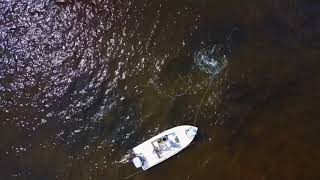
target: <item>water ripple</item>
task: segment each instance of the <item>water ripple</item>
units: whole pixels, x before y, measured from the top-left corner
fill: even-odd
[[[128,147],[136,143],[138,137],[135,129],[143,127],[144,119],[143,109],[139,103],[141,96],[150,88],[154,89],[157,94],[163,93],[156,84],[164,67],[185,48],[185,37],[193,28],[198,16],[192,9],[192,5],[180,5],[170,10],[167,0],[161,3],[146,1],[80,1],[60,3],[48,0],[31,0],[26,2],[16,1],[6,1],[0,4],[1,21],[0,28],[1,47],[0,66],[0,110],[5,120],[1,123],[8,128],[20,130],[28,135],[23,139],[17,140],[15,145],[5,150],[9,154],[15,150],[20,153],[28,153],[32,148],[30,144],[48,151],[63,146],[63,151],[69,159],[81,159],[98,152],[105,158],[110,157],[123,146]],[[179,24],[184,19],[192,19],[186,24]],[[148,133],[158,133],[158,128],[157,130]],[[95,160],[91,162],[95,168]]]

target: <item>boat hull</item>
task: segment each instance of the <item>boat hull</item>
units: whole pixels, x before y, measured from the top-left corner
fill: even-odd
[[[193,126],[187,125],[181,125],[183,126],[178,126],[165,131],[151,138],[137,146],[133,148],[134,154],[141,159],[142,163],[141,162],[141,167],[144,171],[162,162],[178,153],[185,148],[192,142],[194,138],[197,133],[198,128]],[[140,166],[136,166],[137,168]]]

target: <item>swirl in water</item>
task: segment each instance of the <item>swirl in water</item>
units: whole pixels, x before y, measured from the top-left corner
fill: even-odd
[[[195,63],[200,70],[213,76],[213,77],[218,74],[227,66],[228,62],[227,53],[230,50],[227,48],[222,44],[214,44],[216,45],[203,47],[197,50],[194,54],[194,59]]]

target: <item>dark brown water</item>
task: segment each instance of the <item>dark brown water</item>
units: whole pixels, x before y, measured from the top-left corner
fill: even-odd
[[[28,180],[59,179],[92,180],[101,179],[120,180],[136,171],[132,164],[127,163],[127,154],[131,148],[166,129],[174,126],[193,123],[195,113],[209,81],[213,78],[213,83],[201,109],[197,122],[201,135],[192,146],[168,161],[136,176],[131,179],[194,179],[295,180],[320,180],[320,123],[319,118],[320,96],[320,3],[314,0],[254,1],[226,0],[222,1],[164,0],[132,0],[122,1],[104,0],[55,2],[50,0],[7,1],[0,2],[0,168],[0,179],[19,179]],[[208,68],[199,63],[199,59],[216,59],[219,65]],[[207,51],[215,47],[215,52]]]

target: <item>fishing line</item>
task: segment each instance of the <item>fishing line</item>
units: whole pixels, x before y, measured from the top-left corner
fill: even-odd
[[[128,179],[144,171],[142,170],[140,170],[136,172],[124,178],[124,179]]]
[[[214,78],[212,77],[209,83],[205,92],[199,105],[197,110],[195,118],[193,123],[194,127],[197,120],[198,114],[202,104],[203,104],[205,97],[212,83]]]

